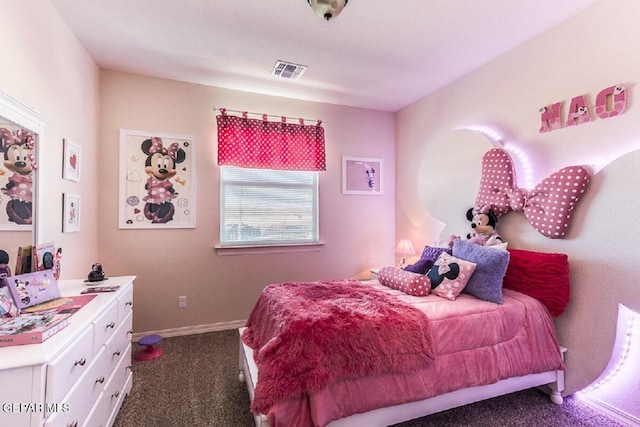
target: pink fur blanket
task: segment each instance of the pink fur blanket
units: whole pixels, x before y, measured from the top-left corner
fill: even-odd
[[[242,339],[254,352],[254,358],[258,367],[258,378],[251,410],[257,413],[266,413],[276,402],[310,391],[315,391],[340,380],[372,375],[412,371],[427,365],[435,358],[429,321],[424,313],[386,293],[352,279],[315,282],[296,282],[271,285],[265,288],[250,315]]]

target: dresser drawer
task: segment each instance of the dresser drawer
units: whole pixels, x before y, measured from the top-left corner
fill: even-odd
[[[112,425],[119,409],[125,396],[130,390],[132,381],[131,362],[131,345],[129,345],[108,383],[100,395],[92,411],[84,424],[78,424],[87,427],[100,427]]]
[[[46,403],[52,404],[61,403],[63,398],[78,381],[82,375],[86,373],[94,360],[93,343],[93,325],[89,324],[79,337],[70,346],[70,347],[61,353],[48,364],[46,378]]]
[[[133,287],[129,285],[125,290],[122,295],[118,299],[118,319],[121,321],[126,318],[127,315],[132,312],[133,306]]]
[[[119,326],[118,315],[118,306],[116,302],[113,302],[94,322],[94,352],[99,351],[101,346],[104,345],[115,332]]]
[[[108,415],[108,400],[104,397],[106,393],[103,391],[100,396],[96,404],[89,415],[86,421],[81,427],[103,427],[107,426]]]
[[[53,414],[46,421],[45,426],[59,426],[76,425],[80,426],[88,416],[95,403],[99,398],[111,374],[106,356],[106,352],[104,348],[94,357],[96,358],[86,372],[63,399],[66,406],[69,410],[64,412]]]
[[[103,397],[105,399],[107,408],[106,409],[108,415],[109,421],[107,424],[113,422],[118,411],[126,394],[130,391],[132,382],[131,357],[132,346],[130,344],[127,348],[123,358],[113,374],[104,392]]]
[[[126,349],[131,345],[129,329],[131,328],[132,314],[130,313],[121,323],[118,329],[106,345],[107,358],[109,363],[111,373],[125,356]],[[129,356],[129,361],[131,360]]]

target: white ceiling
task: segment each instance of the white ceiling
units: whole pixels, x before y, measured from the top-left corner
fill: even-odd
[[[98,65],[102,68],[252,92],[386,111],[396,111],[462,76],[585,9],[599,0],[351,0],[339,16],[328,22],[315,15],[305,0],[50,0]],[[299,80],[287,80],[270,75],[276,60],[288,61],[310,67]]]

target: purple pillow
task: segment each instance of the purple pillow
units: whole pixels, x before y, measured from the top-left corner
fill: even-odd
[[[476,268],[463,291],[476,297],[483,300],[500,304],[503,302],[502,287],[503,280],[509,263],[510,255],[508,251],[480,245],[463,239],[458,239],[454,241],[453,250],[453,256],[475,263],[476,263]]]
[[[424,275],[427,273],[434,263],[434,261],[430,259],[425,258],[421,258],[414,264],[404,267],[404,270],[411,272],[420,274]]]
[[[432,247],[428,245],[424,247],[421,258],[431,259],[434,263],[438,259],[440,255],[444,252],[449,253],[447,254],[452,255],[452,249],[448,247]]]
[[[425,247],[419,260],[414,264],[404,267],[404,270],[420,274],[426,274],[441,254],[441,253],[445,252],[451,255],[452,253],[451,249],[447,247],[435,247],[425,246]]]

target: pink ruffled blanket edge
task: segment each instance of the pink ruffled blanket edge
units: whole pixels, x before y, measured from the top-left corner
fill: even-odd
[[[272,405],[282,400],[304,393],[318,390],[341,379],[390,373],[409,372],[426,366],[434,359],[435,355],[429,320],[423,312],[393,296],[351,278],[316,282],[289,282],[271,285],[264,289],[249,317],[242,339],[252,349],[259,372],[252,409],[255,413],[266,413]]]

